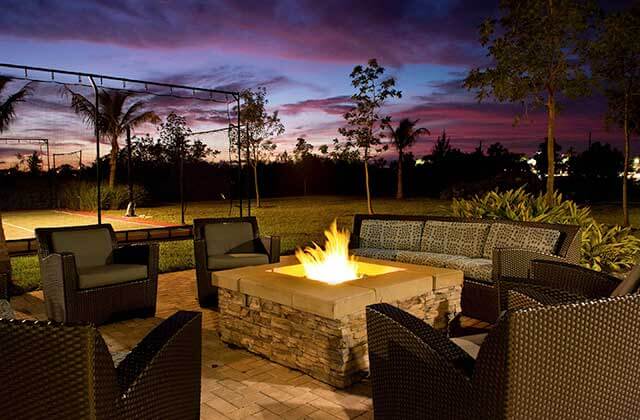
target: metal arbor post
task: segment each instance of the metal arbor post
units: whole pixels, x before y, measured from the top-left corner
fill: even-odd
[[[98,224],[102,224],[101,203],[101,182],[100,159],[100,138],[99,115],[99,91],[97,86],[92,76],[89,76],[89,79],[94,90],[95,98],[95,115],[94,124],[95,128],[96,148],[96,168],[97,190],[97,214]]]

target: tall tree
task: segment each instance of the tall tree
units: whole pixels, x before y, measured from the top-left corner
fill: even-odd
[[[310,171],[310,166],[311,160],[313,156],[313,152],[314,146],[306,141],[303,137],[299,137],[297,141],[293,151],[296,164],[300,165],[302,170],[303,180],[303,195],[307,196],[307,183],[308,175]]]
[[[239,112],[242,125],[240,132],[240,139],[238,139],[237,130],[230,130],[231,141],[235,148],[240,147],[241,153],[246,154],[246,159],[253,171],[256,206],[261,207],[258,174],[258,165],[270,156],[277,146],[271,139],[284,133],[285,129],[277,110],[269,113],[267,109],[268,100],[266,96],[267,92],[265,87],[260,87],[253,91],[247,89],[241,93],[242,103],[239,110],[234,106],[234,112]]]
[[[491,96],[500,102],[523,103],[525,111],[530,107],[545,106],[547,115],[547,151],[548,169],[546,187],[548,198],[553,197],[555,166],[554,140],[559,96],[574,97],[587,94],[589,90],[589,81],[584,69],[584,61],[581,54],[585,36],[589,30],[595,8],[591,0],[499,0],[500,18],[486,20],[480,27],[480,42],[493,62],[491,66],[483,69],[477,68],[471,70],[464,82],[467,89],[476,89],[479,102]],[[514,123],[520,120],[517,116]]]
[[[109,139],[111,146],[109,162],[110,166],[109,181],[109,186],[114,187],[116,179],[117,163],[119,147],[119,138],[126,133],[127,126],[132,129],[146,122],[156,124],[160,123],[160,118],[152,111],[144,110],[147,104],[141,100],[127,105],[128,100],[133,97],[132,93],[123,91],[102,89],[98,94],[98,118],[96,118],[96,109],[93,101],[80,94],[67,89],[67,91],[71,96],[71,106],[78,115],[82,115],[85,122],[95,127],[97,125],[100,133]]]
[[[389,122],[385,124],[390,134],[391,143],[398,153],[397,174],[397,184],[396,199],[404,199],[403,188],[403,171],[404,151],[413,146],[421,135],[426,134],[430,135],[430,131],[425,127],[416,128],[417,120],[413,121],[407,118],[403,118],[399,123],[398,126],[394,129]]]
[[[7,96],[4,100],[2,95],[0,98],[0,133],[6,131],[11,123],[15,120],[16,116],[15,108],[17,103],[22,102],[30,93],[30,86],[28,83],[16,92]],[[11,80],[12,79],[5,76],[0,76],[0,94],[2,94],[5,89]]]
[[[394,77],[383,78],[385,69],[379,65],[376,59],[370,59],[366,66],[356,65],[350,75],[351,83],[356,91],[351,98],[355,104],[354,108],[347,112],[344,116],[347,125],[339,129],[340,134],[347,138],[347,142],[351,143],[361,151],[364,166],[367,207],[369,214],[373,214],[368,166],[373,151],[378,152],[386,147],[381,142],[383,135],[381,127],[391,119],[387,116],[383,117],[379,113],[386,100],[390,98],[400,98],[402,94],[395,87],[396,82]]]
[[[611,13],[599,22],[597,39],[590,46],[590,63],[594,75],[601,85],[607,98],[608,108],[605,118],[608,125],[613,124],[620,126],[623,130],[624,142],[624,159],[622,185],[623,225],[629,226],[628,193],[628,172],[630,164],[630,139],[632,132],[638,131],[640,121],[637,117],[639,113],[640,89],[640,36],[640,7],[636,6],[627,11]]]

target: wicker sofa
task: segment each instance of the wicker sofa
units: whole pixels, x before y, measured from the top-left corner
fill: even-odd
[[[462,270],[465,275],[461,304],[464,315],[493,323],[498,318],[501,297],[503,305],[510,286],[528,280],[531,260],[543,259],[573,263],[579,262],[580,238],[578,226],[568,225],[458,218],[438,216],[374,215],[355,215],[350,245],[354,255],[359,256],[458,269]],[[501,288],[495,287],[499,281]]]
[[[507,311],[489,332],[476,353],[467,352],[441,332],[396,307],[386,304],[378,304],[367,307],[367,327],[373,403],[376,419],[546,419],[550,420],[579,419],[625,419],[640,418],[640,360],[637,356],[640,351],[640,294],[631,294],[619,297],[550,306],[538,305]],[[509,296],[519,293],[510,291]]]
[[[50,322],[0,319],[0,357],[3,382],[0,403],[7,417],[2,418],[24,419],[198,419],[200,412],[201,371],[201,313],[180,311],[165,320],[144,337],[121,362],[115,364],[100,333],[92,325],[72,325]]]
[[[97,325],[123,318],[154,316],[156,308],[159,248],[157,243],[135,245],[117,246],[114,229],[108,224],[55,228],[40,228],[35,230],[39,248],[39,257],[46,311],[49,319],[60,322],[89,322]]]

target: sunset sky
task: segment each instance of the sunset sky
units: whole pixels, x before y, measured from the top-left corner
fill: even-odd
[[[446,128],[454,146],[470,151],[481,140],[486,144],[499,140],[515,151],[532,153],[545,135],[545,117],[537,112],[530,121],[513,128],[512,123],[517,107],[492,103],[477,104],[472,94],[461,88],[461,81],[469,69],[488,62],[477,40],[477,27],[483,19],[496,14],[497,1],[466,0],[452,1],[311,1],[289,0],[282,1],[102,0],[98,1],[50,0],[4,0],[0,21],[1,62],[101,73],[119,76],[233,89],[267,86],[271,108],[279,110],[287,132],[276,141],[287,149],[301,135],[317,146],[335,138],[352,91],[348,75],[354,66],[374,57],[396,78],[404,97],[389,104],[385,110],[395,121],[405,116],[421,120],[418,124],[438,133]],[[68,99],[61,97],[59,85],[38,85],[32,98],[18,110],[18,121],[4,136],[48,136],[55,151],[84,149],[91,155],[90,133],[69,110]],[[558,140],[566,149],[570,144],[579,149],[585,147],[589,130],[595,140],[609,140],[618,144],[619,132],[606,132],[602,124],[603,101],[592,99],[565,103],[558,122]],[[210,129],[224,123],[224,109],[214,114],[199,101],[157,101],[158,111],[177,110],[188,117],[194,131]],[[419,156],[429,151],[436,136],[423,138],[413,151]],[[207,139],[215,147],[222,148],[220,137]],[[9,148],[0,144],[0,153],[8,154]]]

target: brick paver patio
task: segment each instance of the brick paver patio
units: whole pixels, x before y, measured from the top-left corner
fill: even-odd
[[[242,350],[232,349],[220,341],[217,331],[218,313],[212,310],[200,309],[195,298],[195,272],[191,270],[160,275],[159,283],[157,312],[155,318],[131,320],[103,326],[100,330],[111,351],[121,351],[131,349],[151,328],[179,309],[203,311],[203,359],[201,409],[202,419],[361,419],[373,418],[369,384],[365,381],[344,390],[337,390],[306,375],[271,362]],[[12,298],[11,302],[19,318],[46,319],[44,308],[42,292],[38,291]]]

